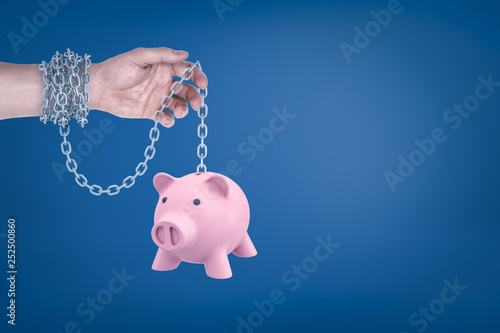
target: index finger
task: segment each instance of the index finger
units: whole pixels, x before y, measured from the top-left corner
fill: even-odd
[[[174,50],[169,48],[163,47],[157,48],[137,48],[129,52],[130,59],[139,66],[144,67],[155,64],[162,63],[168,63],[172,64],[180,62],[185,60],[188,56],[188,52],[179,50]]]
[[[207,88],[208,84],[208,79],[205,73],[197,66],[193,69],[193,74],[190,80],[193,81],[198,88],[203,89]],[[184,62],[177,63],[172,65],[174,71],[174,75],[178,77],[182,77],[182,74],[186,68],[192,67],[194,64],[190,62],[186,61],[182,61]]]

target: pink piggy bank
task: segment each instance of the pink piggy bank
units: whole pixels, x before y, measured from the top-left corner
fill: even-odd
[[[181,178],[176,178],[164,173],[158,173],[153,180],[154,187],[159,192],[159,198],[154,217],[154,225],[151,233],[153,241],[159,248],[152,266],[153,270],[162,271],[173,270],[183,261],[194,263],[203,263],[208,276],[218,279],[230,278],[232,274],[228,258],[229,253],[242,257],[249,257],[256,256],[257,252],[247,232],[250,215],[248,202],[244,193],[234,181],[222,175],[210,172],[189,174]]]

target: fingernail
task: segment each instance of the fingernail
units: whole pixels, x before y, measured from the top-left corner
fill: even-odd
[[[186,51],[180,50],[174,50],[174,53],[177,54],[182,54],[186,53]]]
[[[186,109],[185,107],[182,112],[182,117],[185,117],[187,115],[188,111],[187,107]]]
[[[165,121],[165,125],[167,126],[171,124],[172,122],[173,121],[169,118],[166,118]]]

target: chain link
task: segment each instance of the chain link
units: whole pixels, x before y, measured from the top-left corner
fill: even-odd
[[[66,157],[66,166],[69,171],[75,175],[75,181],[79,186],[87,188],[91,194],[98,196],[104,193],[111,196],[116,195],[124,188],[129,188],[133,186],[137,177],[144,175],[148,167],[147,163],[155,156],[156,150],[154,146],[155,142],[159,140],[160,134],[158,127],[158,116],[163,115],[165,110],[171,105],[173,95],[179,93],[182,89],[182,83],[192,77],[195,66],[202,66],[197,62],[192,66],[187,68],[182,72],[182,76],[180,80],[173,83],[170,89],[170,94],[163,98],[161,104],[161,109],[155,112],[153,119],[154,125],[150,131],[149,136],[151,143],[144,151],[145,160],[139,163],[136,167],[134,175],[130,175],[123,179],[121,185],[113,184],[104,189],[100,186],[95,184],[89,186],[87,178],[84,175],[77,172],[78,165],[76,161],[71,158],[70,154],[72,150],[71,145],[67,138],[70,132],[70,128],[67,121],[60,125],[59,131],[63,139],[61,146],[61,151]],[[203,141],[208,132],[208,128],[204,123],[204,119],[208,112],[208,108],[203,101],[202,107],[206,110],[200,114],[201,109],[197,112],[202,121],[198,128],[198,135],[201,139],[201,143],[198,147],[198,152],[201,162],[197,169],[198,173],[201,167],[205,173],[207,167],[203,164],[203,160],[206,156],[207,148]],[[87,64],[90,65],[90,60],[85,56],[85,70],[79,81],[74,79],[83,85],[83,92],[75,98],[78,102],[83,101],[84,108],[78,103],[82,114],[88,114],[88,93],[85,86],[90,82],[90,76],[87,71]],[[46,71],[46,62],[39,67],[44,70],[44,80],[50,80]],[[63,110],[67,107],[67,99],[62,99],[59,108]],[[48,84],[47,94],[51,93],[49,99],[45,99],[47,105],[54,96],[51,92]],[[47,117],[48,113],[44,114],[42,109],[42,113],[41,120],[45,122]],[[73,72],[71,72],[69,81],[73,81]],[[71,85],[73,93],[77,83]],[[60,89],[61,96],[66,96]],[[207,96],[207,89],[205,93],[203,99]],[[61,76],[63,81],[65,76]],[[58,101],[57,94],[55,99]],[[62,87],[63,83],[59,86]]]

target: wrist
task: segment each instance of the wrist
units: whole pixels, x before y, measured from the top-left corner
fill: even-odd
[[[99,110],[103,111],[102,99],[100,94],[102,90],[100,86],[99,70],[101,65],[100,63],[92,63],[90,67],[88,68],[88,72],[90,76],[90,82],[87,87],[87,90],[89,94],[89,101],[88,106],[90,110]]]

